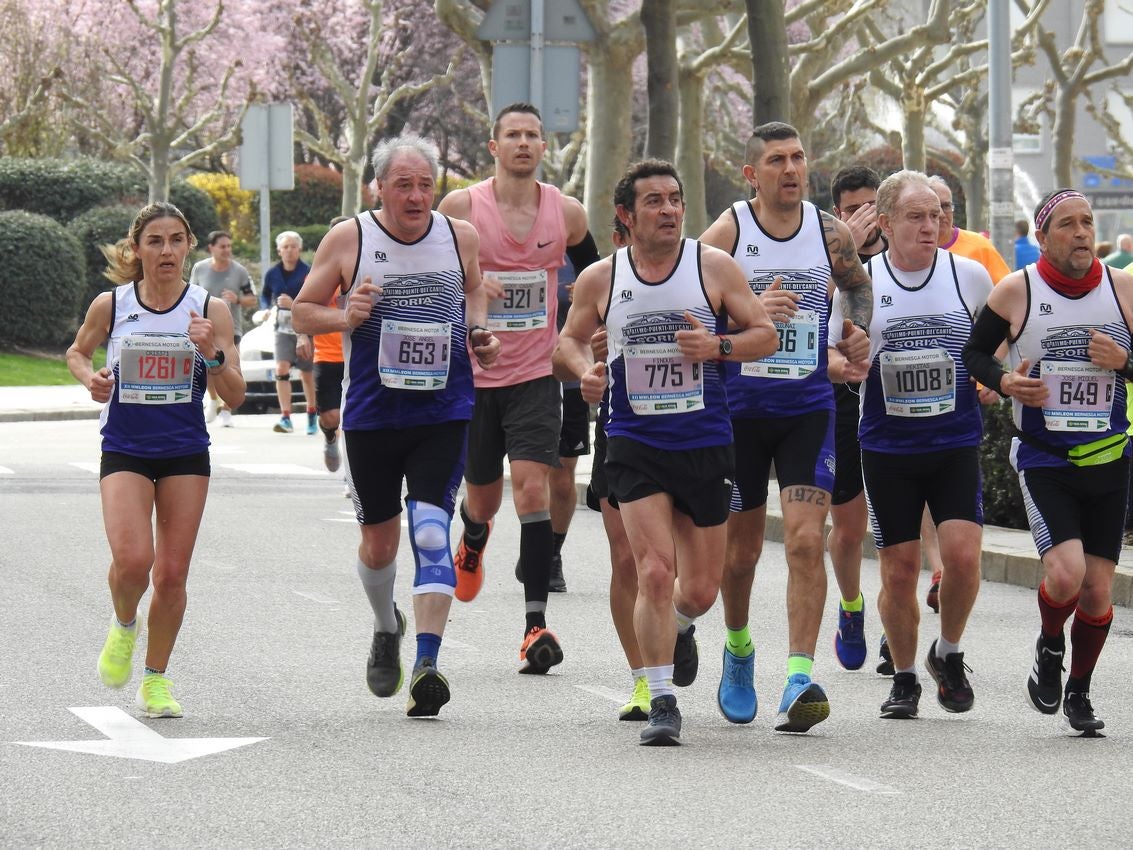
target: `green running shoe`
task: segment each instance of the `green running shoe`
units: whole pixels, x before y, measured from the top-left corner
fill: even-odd
[[[167,678],[157,673],[146,673],[143,678],[136,697],[136,703],[147,718],[179,718],[183,716],[182,708],[172,695],[172,682]]]
[[[651,705],[651,695],[646,676],[635,677],[633,692],[630,701],[621,707],[618,712],[618,720],[623,721],[647,721]]]
[[[98,670],[101,681],[108,687],[121,688],[129,681],[132,670],[132,658],[141,629],[141,619],[137,620],[133,629],[120,626],[116,618],[112,616],[111,625],[98,661]]]

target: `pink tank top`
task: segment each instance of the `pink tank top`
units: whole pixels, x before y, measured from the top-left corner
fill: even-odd
[[[505,297],[489,303],[489,326],[501,342],[500,354],[492,369],[484,371],[473,358],[475,387],[482,388],[511,386],[552,374],[551,357],[557,338],[557,272],[562,266],[566,248],[566,226],[562,211],[561,194],[556,187],[540,182],[540,203],[534,224],[523,242],[516,240],[502,219],[494,195],[494,177],[469,187],[471,221],[480,236],[480,265],[483,276],[498,273],[505,288]]]

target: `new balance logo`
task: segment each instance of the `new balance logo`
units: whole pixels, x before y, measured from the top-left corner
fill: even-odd
[[[622,290],[620,293],[620,299],[622,302],[631,301],[633,298],[633,294],[631,290]]]
[[[760,255],[759,246],[750,244],[746,245],[746,255],[750,257],[755,257]]]
[[[387,262],[388,260],[386,253],[381,251],[374,251],[374,262]]]
[[[125,321],[130,322],[135,322],[140,321],[138,313],[131,313],[126,317]]]
[[[1048,303],[1040,303],[1039,308],[1040,315],[1052,315],[1052,305]]]
[[[892,300],[891,296],[887,295],[882,295],[880,302],[880,307],[888,307],[892,306]]]

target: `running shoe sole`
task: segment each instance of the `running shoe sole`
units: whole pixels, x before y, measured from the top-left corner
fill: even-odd
[[[642,746],[680,746],[679,738],[680,733],[678,728],[667,725],[648,726],[641,731],[640,742]]]
[[[427,672],[419,674],[410,687],[407,716],[412,717],[430,717],[437,716],[441,708],[450,701],[451,696],[448,684],[444,676],[433,668]]]
[[[518,671],[522,674],[532,674],[539,675],[547,673],[551,667],[555,666],[563,661],[563,651],[553,635],[545,630],[526,648],[523,664]]]
[[[774,730],[779,732],[804,733],[830,716],[830,708],[829,701],[821,687],[812,682],[795,699],[786,711],[778,713]]]

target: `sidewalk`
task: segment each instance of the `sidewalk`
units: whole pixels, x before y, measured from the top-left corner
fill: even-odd
[[[0,422],[51,421],[98,418],[102,406],[90,400],[89,393],[77,384],[54,387],[0,387]],[[982,576],[986,580],[1035,589],[1042,579],[1043,571],[1029,532],[990,526],[986,526],[983,535]],[[1113,586],[1113,604],[1133,608],[1133,547],[1123,547]],[[783,541],[783,526],[778,491],[772,486],[769,498],[765,539],[776,542]],[[579,457],[576,476],[579,507],[585,510],[585,490],[590,477],[592,455]],[[867,557],[876,558],[871,536],[867,535],[865,547]]]

